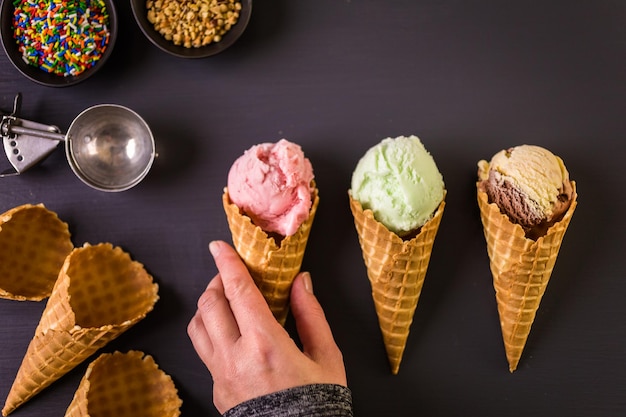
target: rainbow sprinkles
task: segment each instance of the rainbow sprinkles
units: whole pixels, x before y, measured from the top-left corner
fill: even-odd
[[[108,45],[110,37],[108,27],[109,17],[104,0],[13,0],[15,9],[13,20],[14,37],[25,62],[47,72],[61,76],[75,76],[94,66],[102,56]]]

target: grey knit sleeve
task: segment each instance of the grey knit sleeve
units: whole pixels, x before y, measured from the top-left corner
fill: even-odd
[[[252,399],[242,403],[228,410],[223,416],[228,417],[301,417],[305,416],[316,417],[352,417],[353,415],[351,391],[345,386],[331,384],[312,384],[288,389]]]

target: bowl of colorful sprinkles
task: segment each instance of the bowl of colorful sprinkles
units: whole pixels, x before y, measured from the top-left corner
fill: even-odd
[[[4,50],[16,69],[29,79],[40,84],[53,87],[60,87],[73,85],[90,77],[102,66],[111,54],[117,33],[117,20],[116,11],[112,0],[2,0],[1,9],[0,33]]]
[[[136,21],[142,32],[158,48],[172,55],[183,58],[205,58],[219,53],[233,45],[246,29],[251,15],[252,7],[252,0],[131,0],[131,7]]]

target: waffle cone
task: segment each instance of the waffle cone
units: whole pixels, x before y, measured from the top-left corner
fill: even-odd
[[[432,219],[427,222],[414,237],[404,240],[375,219],[371,210],[363,210],[361,204],[350,196],[350,204],[363,256],[372,290],[372,295],[392,374],[398,373],[412,322],[424,281],[430,259],[432,249],[445,206],[445,201],[441,202]]]
[[[300,269],[309,235],[319,202],[318,191],[315,187],[312,196],[312,205],[309,217],[293,235],[282,238],[279,242],[259,227],[253,224],[250,218],[241,212],[239,208],[230,201],[227,188],[223,194],[223,204],[231,233],[234,246],[244,262],[278,322],[284,326],[289,309],[289,297],[292,284]]]
[[[75,367],[100,348],[127,330],[143,318],[153,307],[158,298],[158,287],[140,263],[131,260],[129,255],[108,243],[74,249],[66,259],[42,315],[7,398],[2,414],[6,416],[35,395]]]
[[[572,182],[573,193],[571,205],[562,220],[551,226],[545,235],[535,240],[527,238],[521,226],[511,222],[507,216],[501,213],[497,205],[488,201],[487,194],[479,189],[477,195],[490,262],[505,350],[510,372],[516,370],[542,298],[544,294],[554,267],[562,241],[577,204],[576,184]]]
[[[179,417],[182,403],[171,377],[159,368],[152,357],[139,351],[130,351],[126,353],[117,352],[102,354],[89,365],[65,414],[65,417],[111,416],[122,417]]]
[[[35,205],[26,204],[12,209],[0,215],[0,297],[15,300],[39,301],[50,296],[53,287],[66,257],[73,248],[68,225],[59,219],[57,214],[45,208],[43,204]]]

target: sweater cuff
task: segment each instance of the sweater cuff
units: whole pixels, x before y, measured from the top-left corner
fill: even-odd
[[[311,384],[288,389],[255,398],[244,402],[223,413],[223,417],[300,417],[304,416],[317,417],[353,417],[351,392],[347,387],[333,384]]]

